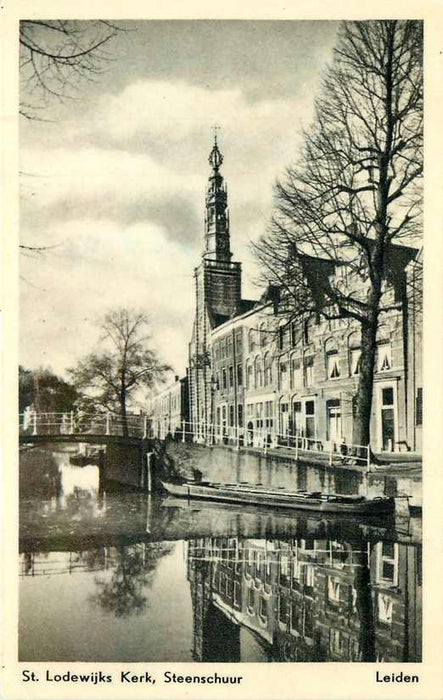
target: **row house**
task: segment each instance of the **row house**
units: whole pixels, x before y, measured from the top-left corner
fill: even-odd
[[[342,449],[353,442],[353,422],[360,369],[361,337],[359,322],[348,318],[338,318],[328,321],[320,314],[302,314],[290,322],[279,317],[276,290],[271,288],[253,308],[224,322],[211,332],[213,382],[212,391],[213,414],[216,436],[223,436],[223,440],[254,446],[288,444],[301,437],[305,446],[320,449]],[[416,436],[416,424],[421,422],[421,387],[409,388],[412,382],[421,384],[420,373],[411,369],[421,362],[421,339],[417,324],[412,324],[408,313],[410,302],[406,280],[409,273],[406,264],[416,251],[403,247],[397,254],[401,262],[396,271],[395,284],[384,284],[383,305],[391,310],[381,313],[377,340],[371,425],[372,447],[377,452],[415,450],[422,444]],[[333,274],[344,279],[347,269],[340,265]],[[408,400],[408,391],[417,398]],[[415,297],[420,299],[420,291],[415,289]]]
[[[163,439],[169,435],[176,436],[184,430],[189,433],[189,412],[188,377],[179,378],[176,374],[173,382],[169,383],[150,398],[147,408],[147,414],[150,421],[150,435]]]

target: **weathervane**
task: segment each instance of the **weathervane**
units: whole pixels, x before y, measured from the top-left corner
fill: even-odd
[[[211,152],[209,156],[209,162],[213,168],[214,172],[218,172],[219,169],[223,161],[223,157],[218,147],[217,140],[217,131],[220,130],[220,126],[215,125],[212,127],[214,134],[214,145]]]

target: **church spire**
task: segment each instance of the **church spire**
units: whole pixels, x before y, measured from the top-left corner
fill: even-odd
[[[219,148],[217,140],[217,130],[220,127],[214,127],[214,144],[209,156],[209,162],[212,168],[212,172],[209,177],[206,198],[205,235],[205,246],[204,257],[222,261],[229,262],[232,256],[230,249],[229,220],[229,213],[227,205],[227,189],[223,177],[220,173],[220,168],[223,162],[223,156]]]

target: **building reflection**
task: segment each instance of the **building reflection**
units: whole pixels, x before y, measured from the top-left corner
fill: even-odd
[[[248,630],[262,649],[264,657],[271,661],[421,661],[421,547],[391,542],[369,543],[363,540],[350,543],[316,539],[307,540],[245,539],[234,537],[217,537],[194,540],[188,543],[188,579],[190,583],[193,608],[194,641],[193,656],[196,661],[244,661],[241,638],[242,630]]]

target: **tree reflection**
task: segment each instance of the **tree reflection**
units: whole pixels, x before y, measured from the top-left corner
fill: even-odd
[[[156,568],[160,559],[171,552],[175,545],[166,543],[138,543],[133,545],[113,548],[108,552],[106,567],[112,571],[110,578],[97,576],[94,581],[98,591],[90,599],[93,604],[102,608],[105,612],[109,612],[120,618],[126,618],[132,615],[140,615],[146,608],[148,603],[147,590],[152,584]]]
[[[48,499],[60,493],[61,481],[59,466],[53,454],[47,450],[35,448],[27,448],[20,451],[19,486],[20,497],[28,497]]]

